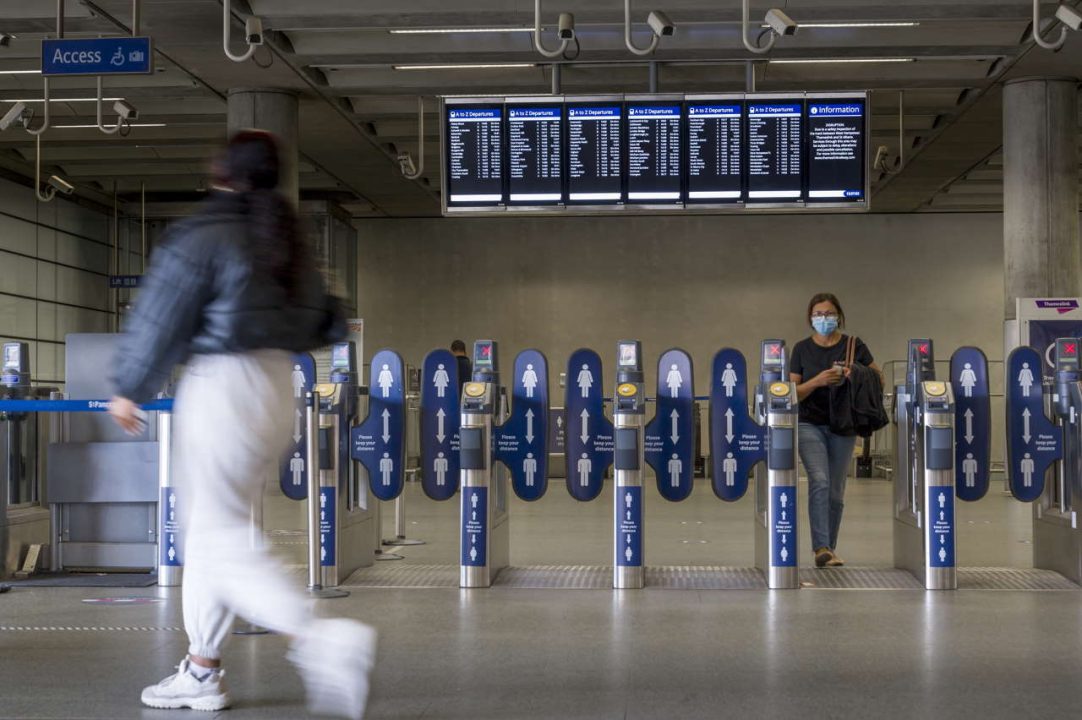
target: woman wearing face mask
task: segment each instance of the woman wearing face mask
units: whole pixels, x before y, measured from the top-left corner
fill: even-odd
[[[845,315],[837,298],[828,292],[813,296],[808,305],[807,319],[813,331],[812,335],[794,345],[790,363],[790,380],[796,384],[799,401],[799,450],[809,481],[809,516],[816,567],[837,567],[845,563],[835,554],[844,503],[847,471],[851,461],[856,437],[836,435],[830,428],[830,388],[843,382],[849,372],[845,367],[848,337],[841,331],[845,323]],[[855,345],[854,361],[879,371],[867,346],[857,338]]]

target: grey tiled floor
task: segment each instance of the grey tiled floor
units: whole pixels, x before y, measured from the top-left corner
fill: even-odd
[[[321,602],[320,613],[341,613],[376,624],[381,632],[380,658],[374,676],[369,718],[842,718],[978,717],[993,718],[1078,716],[1078,674],[1082,663],[1082,592],[983,592],[927,593],[921,590],[683,591],[534,590],[499,587],[487,590],[353,588],[350,598]],[[183,653],[179,598],[173,589],[118,590],[43,588],[18,590],[0,597],[0,626],[145,627],[151,630],[0,631],[0,718],[207,718],[207,714],[143,710],[138,704],[138,689],[167,673]],[[751,565],[750,499],[729,507],[716,500],[704,484],[685,504],[671,505],[650,494],[646,555],[651,565]],[[606,564],[609,552],[608,503],[574,504],[557,484],[540,503],[513,505],[513,564]],[[221,715],[227,718],[305,718],[301,684],[284,658],[285,639],[273,636],[234,637],[225,656],[237,707]],[[960,507],[959,560],[964,565],[1029,566],[1029,509],[994,493],[979,504]],[[890,558],[889,487],[879,482],[852,481],[841,550],[852,564],[886,567]],[[456,561],[455,503],[437,504],[420,498],[411,486],[409,532],[431,543],[403,550],[407,563],[436,564]],[[107,606],[83,604],[84,597],[147,595],[159,601],[148,605]],[[268,526],[292,530],[297,509],[275,502],[267,511]]]

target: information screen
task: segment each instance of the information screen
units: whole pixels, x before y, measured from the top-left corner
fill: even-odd
[[[743,125],[744,105],[738,101],[717,100],[713,101],[689,101],[686,108],[688,144],[687,167],[687,201],[694,203],[728,203],[739,202],[744,199],[742,172]]]
[[[772,100],[748,99],[748,202],[796,203],[803,201],[803,133],[802,129],[803,99],[796,98]]]
[[[591,104],[587,105],[571,105],[567,106],[568,188],[568,201],[572,203],[615,204],[623,201],[621,134],[622,105],[616,104]]]
[[[446,115],[447,131],[447,158],[446,187],[448,205],[460,206],[481,205],[496,205],[504,202],[503,129],[503,106],[476,106],[452,105],[447,107]]]
[[[515,204],[559,203],[563,199],[562,144],[562,118],[564,109],[562,105],[546,106],[529,105],[525,106],[511,106],[507,107],[508,159],[508,179],[509,202]]]
[[[865,198],[865,98],[809,98],[807,105],[807,156],[808,202],[862,202]]]
[[[627,198],[630,203],[681,202],[682,185],[681,142],[681,104],[674,103],[627,104]]]

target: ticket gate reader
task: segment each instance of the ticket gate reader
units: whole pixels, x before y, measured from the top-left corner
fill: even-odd
[[[797,453],[798,403],[795,384],[788,381],[787,354],[784,340],[772,339],[761,342],[761,373],[755,396],[755,414],[759,425],[765,429],[765,462],[755,466],[755,506],[756,510],[755,555],[756,567],[763,572],[771,589],[795,589],[799,587],[798,567],[797,502]]]
[[[930,590],[952,590],[957,588],[955,545],[955,402],[951,383],[935,380],[933,345],[929,338],[909,341],[905,385],[897,387],[895,393],[896,457],[895,463],[894,554],[895,567],[909,571]]]
[[[1079,356],[1080,340],[1073,338],[1061,338],[1055,342],[1053,359],[1055,367],[1051,398],[1052,414],[1062,434],[1062,456],[1052,476],[1045,481],[1033,510],[1033,535],[1034,567],[1056,571],[1076,583],[1082,583],[1082,535],[1078,515],[1082,507],[1082,375]],[[1031,426],[1026,432],[1033,435],[1036,442],[1033,453],[1025,453],[1018,463],[1023,487],[1036,485],[1037,464],[1033,458],[1047,446],[1047,441],[1039,445],[1041,438],[1033,418],[1029,418]],[[1017,381],[1020,371],[1007,379]]]
[[[460,588],[490,587],[498,572],[509,564],[508,474],[506,470],[493,456],[493,435],[495,427],[503,424],[505,412],[501,393],[497,342],[490,340],[478,340],[474,346],[472,380],[463,386],[459,432],[460,502],[461,533]]]
[[[614,448],[614,558],[613,588],[618,589],[640,589],[644,587],[643,494],[645,469],[644,450],[645,410],[644,376],[640,341],[620,341],[617,346],[617,375],[613,406]]]
[[[314,385],[319,404],[318,431],[314,449],[318,462],[318,515],[319,535],[319,560],[322,587],[337,587],[356,570],[373,564],[375,551],[380,546],[378,506],[356,463],[350,458],[350,432],[357,422],[361,400],[358,382],[356,350],[353,342],[343,342],[332,345],[329,382]]]

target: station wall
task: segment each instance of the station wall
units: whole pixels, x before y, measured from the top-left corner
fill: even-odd
[[[918,214],[428,219],[359,221],[359,305],[366,324],[366,353],[387,345],[403,352],[407,362],[419,363],[430,348],[487,336],[500,340],[504,366],[525,346],[546,352],[555,383],[573,349],[587,345],[602,354],[608,383],[612,381],[614,344],[619,338],[641,338],[650,364],[668,347],[683,346],[696,362],[696,394],[705,394],[712,355],[725,344],[737,347],[749,356],[749,371],[756,372],[759,340],[777,335],[793,343],[809,334],[804,316],[808,299],[816,291],[836,292],[844,306],[850,329],[864,339],[880,362],[903,359],[908,337],[931,336],[943,361],[960,345],[973,344],[984,349],[990,360],[1001,360],[1003,290],[1001,214]],[[648,380],[652,388],[655,367],[649,367]]]

